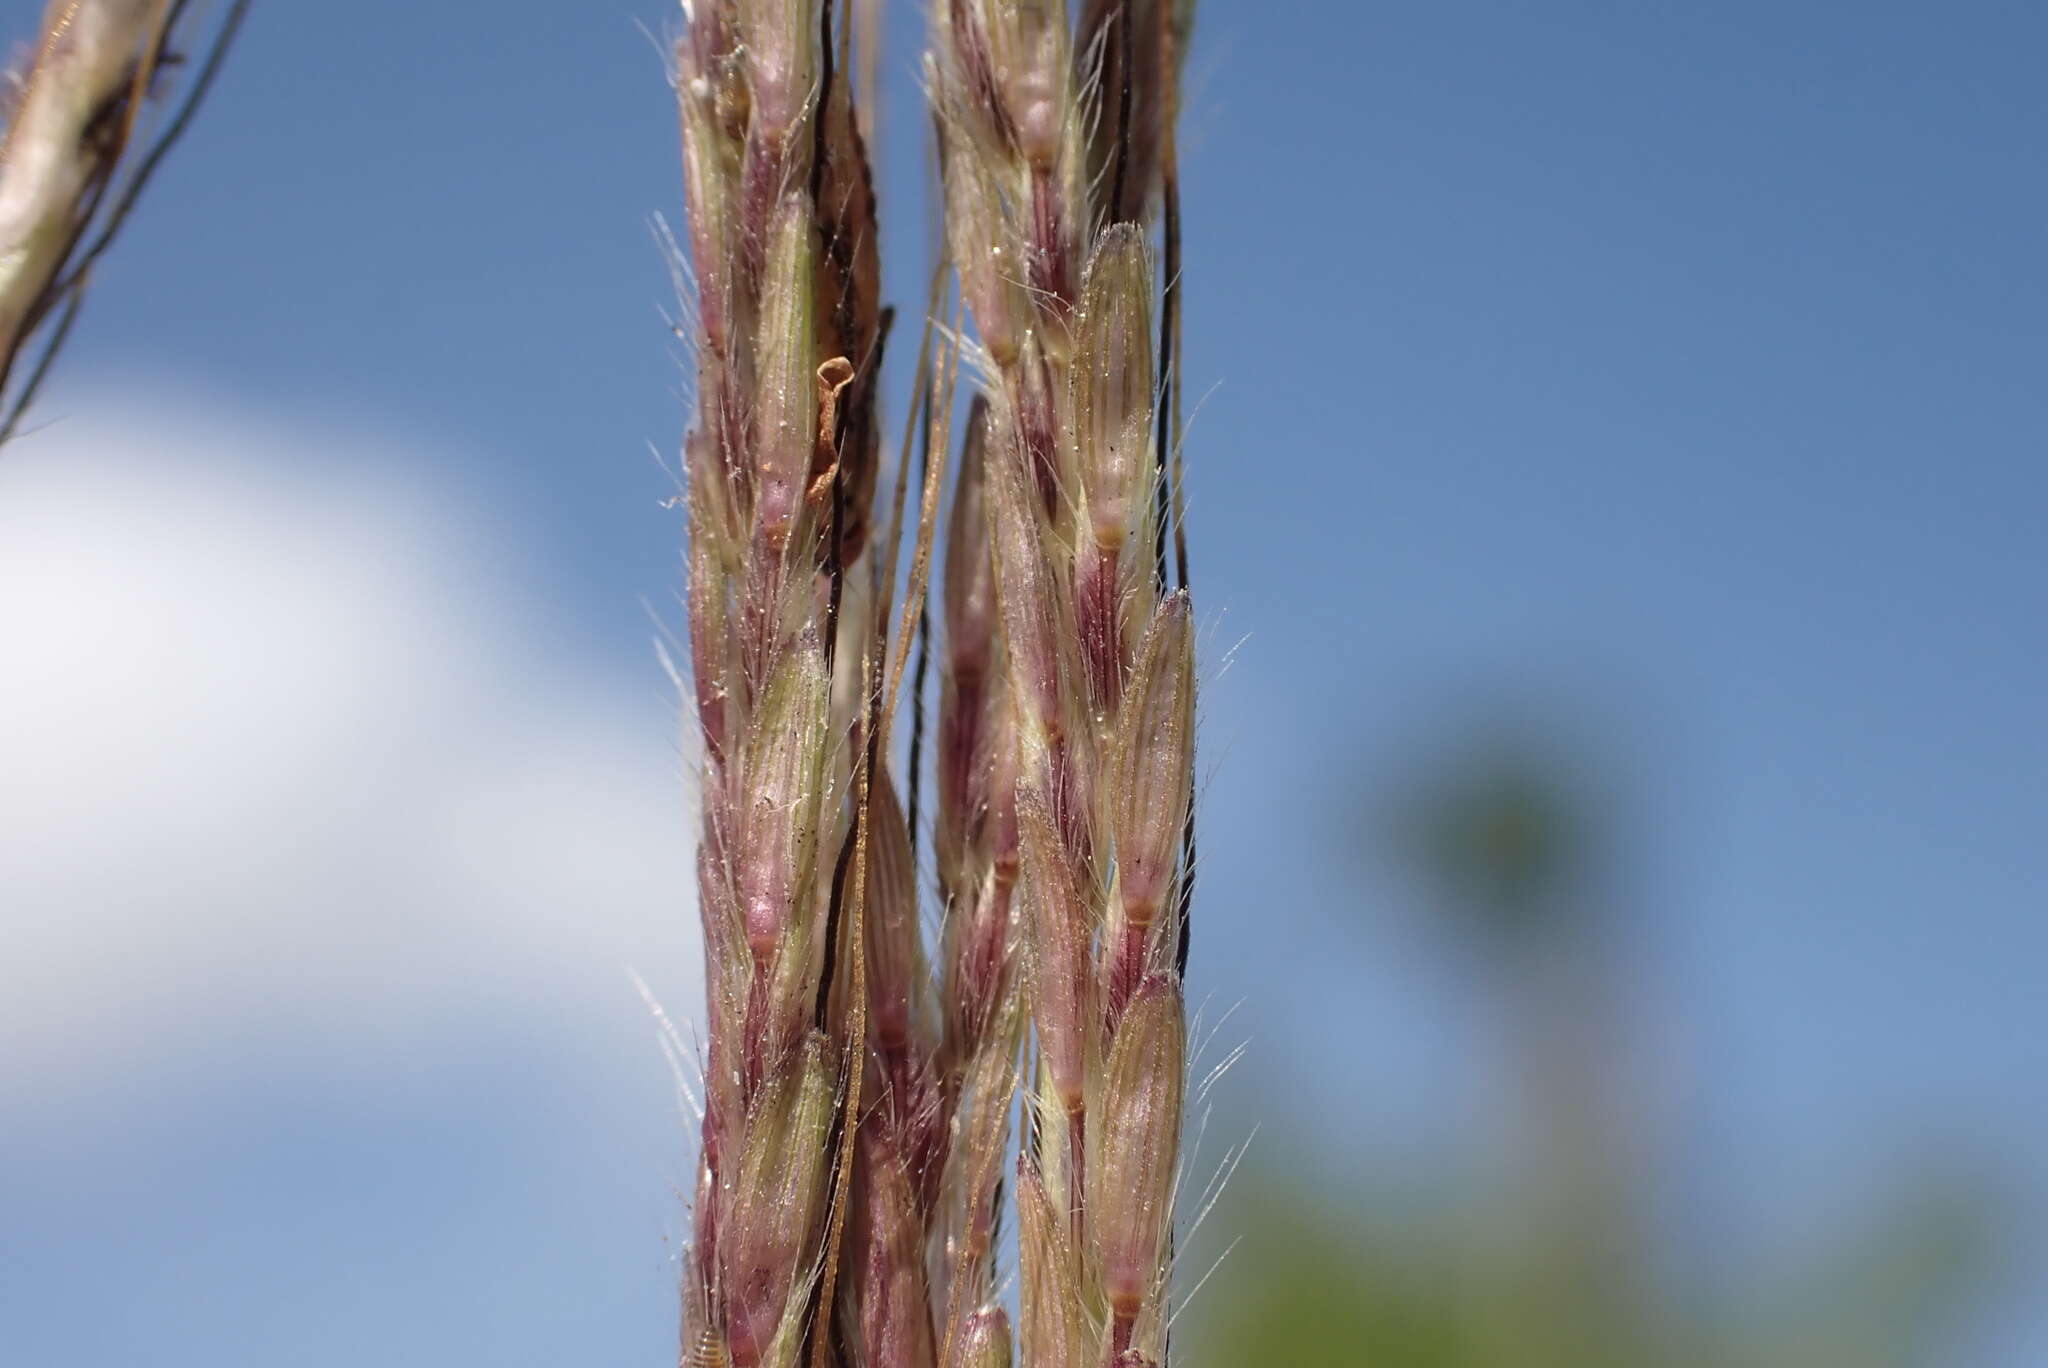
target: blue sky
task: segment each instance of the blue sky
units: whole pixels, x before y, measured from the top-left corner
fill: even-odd
[[[2043,728],[2048,315],[2042,12],[2032,5],[1413,6],[1217,4],[1199,29],[1184,139],[1193,547],[1207,658],[1204,874],[1194,985],[1253,1046],[1232,1087],[1257,1108],[1313,1097],[1331,1173],[1416,1161],[1469,1141],[1490,1107],[1485,993],[1417,927],[1417,891],[1356,853],[1359,811],[1461,717],[1494,704],[1556,712],[1627,774],[1626,994],[1675,1217],[1730,1266],[1808,1241],[1929,1148],[1972,1154],[2014,1195],[2010,1277],[1961,1355],[1988,1366],[2048,1359],[2048,1314],[2022,1294],[2048,1271],[2047,728]],[[74,971],[17,1014],[0,1151],[0,1342],[31,1362],[561,1363],[662,1361],[685,1131],[626,964],[686,999],[683,879],[687,799],[648,613],[673,624],[680,526],[659,461],[682,430],[669,283],[648,222],[679,213],[673,119],[647,6],[369,3],[259,6],[216,98],[103,270],[38,434],[0,461],[14,539],[68,559],[0,610],[136,614],[78,638],[42,619],[43,669],[100,667],[114,681],[57,724],[23,714],[21,736],[121,738],[73,804],[105,925],[54,943]],[[884,224],[899,263],[922,259],[912,14],[901,11],[893,60]],[[92,820],[168,821],[185,786],[230,814],[188,836],[213,864],[185,893],[179,860]],[[14,906],[69,916],[71,875],[19,849],[0,864]],[[169,731],[200,718],[205,745],[112,724],[157,697],[156,666],[186,689]],[[144,651],[135,588],[158,578],[217,599],[166,604],[176,630]],[[286,824],[247,776],[295,794],[335,766],[354,778]],[[181,670],[195,641],[301,663]],[[19,769],[0,810],[46,813],[45,782]],[[101,1031],[105,974],[136,1017]],[[209,537],[246,555],[246,573],[199,555]],[[347,837],[291,853],[306,823]],[[53,743],[44,780],[79,780]]]

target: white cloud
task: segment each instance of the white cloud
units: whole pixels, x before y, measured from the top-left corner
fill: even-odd
[[[405,472],[433,468],[431,455],[243,417],[129,408],[48,428],[0,453],[0,1108],[31,1098],[111,1092],[167,1070],[231,1071],[254,1053],[322,1056],[330,1067],[370,1068],[509,1014],[580,1032],[632,1005],[629,965],[676,998],[695,987],[697,959],[684,770],[658,708],[657,675],[619,682],[551,657],[544,629],[519,607],[530,598],[465,528],[456,504]]]

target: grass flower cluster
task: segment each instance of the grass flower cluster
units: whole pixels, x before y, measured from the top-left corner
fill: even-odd
[[[882,303],[873,184],[857,92],[875,54],[850,61],[850,22],[822,0],[691,0],[675,53],[695,295],[696,416],[686,443],[691,688],[704,759],[699,878],[709,1002],[701,1157],[683,1285],[685,1364],[1127,1368],[1166,1363],[1187,1032],[1183,989],[1193,848],[1194,637],[1178,496],[1176,107],[1191,11],[1173,0],[1088,0],[1075,17],[1061,0],[933,0],[925,77],[938,132],[947,254],[964,319],[940,326],[941,288],[928,299],[909,428],[885,497],[877,383],[891,315]],[[930,598],[940,624],[932,815],[921,817]],[[892,735],[907,698],[910,763],[896,776]],[[1005,1221],[1017,1232],[1014,1303],[1003,1253]],[[929,827],[933,907],[916,851]],[[913,450],[922,452],[918,499],[908,500]]]

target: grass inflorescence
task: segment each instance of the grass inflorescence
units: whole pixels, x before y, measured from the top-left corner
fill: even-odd
[[[958,294],[933,285],[918,351],[912,424],[884,495],[877,382],[887,334],[868,147],[873,50],[851,53],[851,29],[880,30],[819,0],[690,0],[675,54],[694,279],[697,412],[686,443],[691,691],[704,760],[699,876],[709,1002],[701,1157],[684,1279],[686,1364],[1134,1367],[1165,1364],[1188,1038],[1183,986],[1193,851],[1194,633],[1177,486],[1177,199],[1172,130],[1191,9],[1168,0],[1087,1],[1077,17],[1052,0],[934,0],[924,72],[938,137],[947,259]],[[936,935],[925,936],[919,764],[891,773],[898,707],[909,693],[913,758],[924,754],[923,681],[933,617],[940,633],[930,829]],[[1014,1303],[1000,1271],[1005,1226],[1017,1235]]]

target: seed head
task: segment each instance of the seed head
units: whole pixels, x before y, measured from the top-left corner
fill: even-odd
[[[1054,383],[1055,371],[1065,363],[1053,353],[1064,348],[1064,325],[1054,330],[1035,328],[1025,333],[1010,387],[1015,441],[1024,454],[1024,462],[1055,534],[1066,535],[1071,518],[1073,476],[1066,464],[1067,451],[1059,436],[1059,407],[1065,397],[1064,386]]]
[[[996,590],[1019,720],[1041,746],[1063,736],[1066,681],[1073,673],[1066,664],[1072,638],[1065,626],[1064,599],[1018,451],[1013,447],[992,453],[987,468],[989,535],[994,554]]]
[[[749,945],[758,964],[766,967],[778,957],[800,952],[809,935],[796,933],[796,923],[808,913],[821,805],[827,774],[829,681],[816,638],[807,633],[786,647],[755,712],[735,779],[745,787],[734,798],[739,827],[736,882]]]
[[[761,303],[755,396],[757,535],[777,556],[788,543],[801,502],[815,445],[817,390],[813,309],[814,230],[808,196],[792,192],[782,198],[773,220]]]
[[[1041,170],[1050,168],[1058,155],[1073,79],[1067,13],[1063,0],[981,0],[977,7],[988,44],[989,63],[1006,125],[1019,156],[1028,167]]]
[[[791,1305],[806,1299],[799,1277],[823,1203],[833,1099],[832,1048],[822,1033],[812,1031],[770,1076],[750,1106],[736,1172],[722,1196],[719,1246],[721,1291],[726,1303],[728,1340],[736,1362],[749,1365],[762,1359]]]
[[[1042,1178],[1026,1161],[1020,1161],[1017,1188],[1020,1253],[1020,1347],[1022,1360],[1033,1368],[1090,1368],[1076,1254]]]
[[[738,239],[732,193],[736,173],[731,146],[718,135],[711,87],[707,81],[686,79],[680,84],[685,111],[683,122],[683,169],[688,200],[691,253],[698,285],[698,316],[701,346],[709,356],[723,358],[729,351],[731,268],[729,253]]]
[[[1114,753],[1110,795],[1114,808],[1117,884],[1124,917],[1142,931],[1157,918],[1172,884],[1184,822],[1191,799],[1195,704],[1194,648],[1190,599],[1183,589],[1163,599],[1139,649],[1137,667],[1125,697]]]
[[[1072,1116],[1083,1108],[1093,1021],[1089,914],[1045,797],[1034,786],[1019,784],[1017,800],[1024,891],[1029,927],[1027,957],[1042,1060],[1063,1109]]]
[[[987,670],[995,621],[995,600],[984,504],[984,468],[989,441],[990,409],[985,395],[976,395],[968,415],[947,534],[944,585],[944,605],[950,668],[956,673],[982,674]]]
[[[959,272],[961,291],[983,345],[998,367],[1014,365],[1031,312],[1025,288],[1026,268],[1018,253],[1018,240],[995,177],[985,163],[983,150],[952,120],[943,125],[948,170],[945,179],[945,225],[950,251]]]
[[[912,1041],[915,1008],[925,977],[919,946],[916,874],[907,821],[886,771],[879,771],[872,780],[865,919],[868,942],[868,991],[876,1046],[886,1054],[900,1054]]]
[[[960,1349],[958,1360],[962,1368],[1011,1368],[1012,1358],[1011,1331],[1007,1313],[1000,1306],[990,1306],[974,1312],[968,1319],[960,1335]]]
[[[1178,1154],[1186,1053],[1184,1011],[1180,989],[1170,978],[1158,977],[1141,984],[1116,1031],[1102,1080],[1086,1180],[1088,1221],[1099,1263],[1104,1292],[1115,1321],[1127,1327],[1164,1282]]]
[[[846,1286],[849,1296],[857,1302],[859,1334],[868,1364],[928,1368],[934,1363],[932,1327],[922,1246],[921,1207],[911,1173],[901,1151],[875,1127],[863,1127],[861,1146],[862,1213],[859,1230],[850,1235],[856,1259]]]
[[[1123,222],[1107,228],[1098,242],[1083,283],[1071,380],[1071,465],[1078,471],[1089,523],[1097,545],[1115,553],[1150,510],[1153,467],[1149,438],[1153,414],[1153,373],[1151,303],[1154,274],[1140,228]]]
[[[754,128],[783,136],[796,129],[808,103],[817,92],[817,25],[811,0],[748,0],[737,7],[743,50],[748,60]]]
[[[688,550],[690,574],[687,598],[689,618],[692,686],[706,754],[714,762],[724,755],[729,741],[726,688],[732,662],[727,658],[731,643],[730,605],[723,576],[719,572],[715,535],[702,519],[694,519],[697,525]],[[704,476],[693,478],[692,502],[703,496]],[[707,784],[707,797],[713,786]]]
[[[958,1058],[977,1049],[1006,988],[1010,961],[1009,930],[1010,889],[990,870],[956,904],[950,942],[952,958],[946,981],[945,1018],[948,1045]]]

